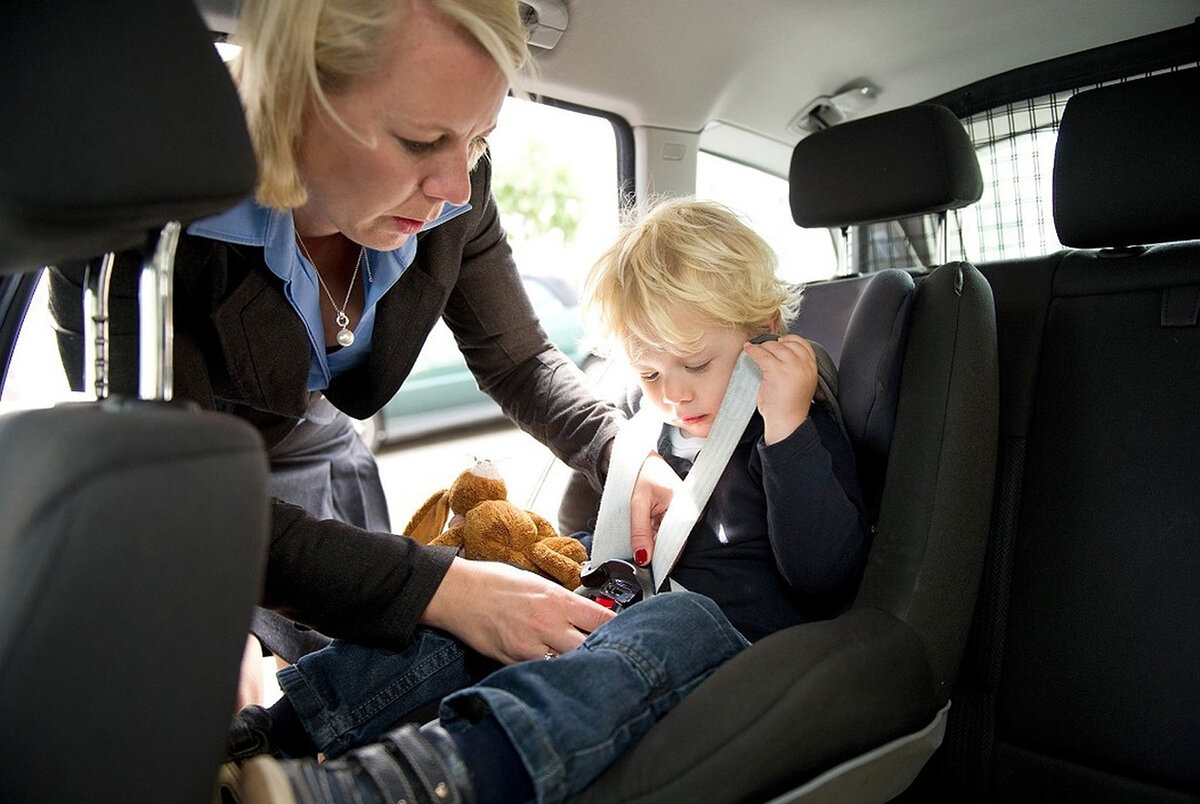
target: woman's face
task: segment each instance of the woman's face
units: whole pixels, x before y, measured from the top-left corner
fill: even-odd
[[[502,71],[475,39],[420,3],[412,3],[402,15],[400,31],[385,40],[386,52],[379,75],[359,81],[329,100],[356,138],[315,104],[306,113],[299,155],[300,170],[310,199],[295,211],[297,229],[304,235],[314,237],[341,232],[353,241],[378,250],[394,250],[426,222],[437,217],[446,203],[463,204],[470,198],[469,161],[493,128],[508,88]]]

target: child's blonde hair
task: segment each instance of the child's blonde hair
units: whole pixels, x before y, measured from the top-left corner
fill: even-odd
[[[231,66],[246,112],[248,126],[259,165],[257,197],[262,204],[280,209],[296,208],[307,201],[307,192],[298,171],[297,156],[305,109],[309,103],[319,105],[338,122],[328,96],[343,91],[358,80],[373,74],[381,64],[386,40],[402,13],[410,13],[413,3],[423,2],[467,31],[490,54],[512,87],[531,57],[516,0],[243,0],[235,41],[242,47]]]
[[[772,325],[777,317],[784,330],[798,312],[801,289],[776,278],[777,258],[768,244],[730,209],[715,202],[685,199],[663,201],[627,228],[593,266],[585,283],[585,310],[604,337],[633,357],[647,348],[681,355],[695,352],[707,329],[727,327],[751,333]]]

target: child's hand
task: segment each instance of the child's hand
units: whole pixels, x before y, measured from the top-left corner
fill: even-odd
[[[817,386],[818,372],[815,354],[811,346],[805,339],[793,334],[786,334],[775,340],[757,344],[747,343],[743,348],[764,374],[757,401],[758,409],[764,420],[764,442],[770,445],[788,437],[807,417]]]

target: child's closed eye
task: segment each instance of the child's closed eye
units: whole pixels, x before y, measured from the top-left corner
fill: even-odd
[[[698,374],[702,373],[708,369],[712,361],[708,360],[701,364],[693,366],[686,366],[684,367],[687,372],[694,374]]]

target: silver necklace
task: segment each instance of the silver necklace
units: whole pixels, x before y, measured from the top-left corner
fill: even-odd
[[[298,243],[304,255],[312,265],[317,278],[320,285],[325,292],[335,312],[335,323],[341,328],[336,335],[337,342],[343,347],[348,347],[354,343],[355,338],[354,334],[348,327],[350,321],[345,311],[354,288],[360,266],[365,263],[367,267],[368,282],[372,281],[369,263],[364,247],[360,245],[360,252],[343,303],[339,306],[322,277],[319,269],[308,250],[300,234],[296,230],[295,235]]]

